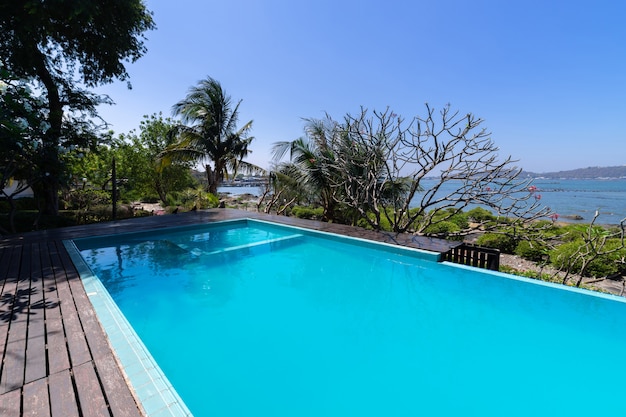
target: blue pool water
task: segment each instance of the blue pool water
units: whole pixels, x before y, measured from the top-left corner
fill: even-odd
[[[250,221],[190,229],[84,240],[74,242],[94,274],[98,276],[191,411],[197,416],[383,416],[481,416],[626,415],[626,404],[618,398],[626,366],[621,357],[626,345],[626,305],[620,297],[604,296],[433,261],[427,254]]]

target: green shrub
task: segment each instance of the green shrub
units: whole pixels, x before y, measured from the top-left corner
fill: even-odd
[[[461,212],[454,215],[446,221],[451,222],[455,224],[460,228],[458,229],[465,229],[469,227],[469,222],[467,214]]]
[[[547,253],[547,248],[545,244],[541,242],[535,241],[531,241],[523,240],[518,243],[515,249],[515,254],[523,258],[534,262],[538,262],[542,261]]]
[[[564,271],[568,270],[573,273],[580,274],[583,267],[584,258],[576,255],[585,246],[585,242],[581,239],[562,244],[549,252],[550,263],[556,268]],[[584,276],[599,277],[604,277],[619,273],[626,273],[626,267],[620,261],[626,254],[626,249],[623,248],[616,252],[599,256],[589,262],[583,274]],[[608,251],[618,247],[622,244],[619,239],[609,239],[601,251]],[[587,259],[591,259],[590,255]]]
[[[307,219],[311,219],[320,220],[323,215],[323,208],[321,207],[316,208],[300,206],[294,206],[291,210],[291,215],[298,218]]]
[[[513,254],[517,245],[517,240],[510,236],[505,234],[491,233],[485,233],[478,238],[476,242],[478,245],[491,248],[498,249],[503,253]]]
[[[206,204],[206,209],[207,208],[216,208],[218,207],[220,202],[218,197],[215,195],[211,193],[207,193],[206,192],[204,201]],[[205,207],[201,207],[201,208],[205,208]]]
[[[381,213],[379,226],[380,230],[385,231],[391,231],[392,227],[390,222],[385,214]],[[373,227],[368,223],[366,219],[362,218],[357,221],[357,226],[370,230],[373,230]],[[375,217],[373,213],[368,214],[369,219],[374,219]]]
[[[589,224],[570,224],[558,228],[555,232],[554,237],[564,242],[570,242],[578,240],[582,237],[589,234]],[[597,234],[604,233],[605,229],[600,226],[592,226],[592,234]]]
[[[169,194],[166,197],[166,206],[169,207],[177,207],[183,205],[179,195],[179,193],[174,192]]]
[[[451,221],[441,221],[430,225],[424,229],[424,233],[427,235],[442,237],[448,238],[452,240],[457,240],[462,239],[462,237],[449,235],[459,232],[461,229],[458,224]]]
[[[66,204],[68,210],[74,210],[78,209],[85,210],[89,210],[93,207],[101,205],[107,205],[112,203],[111,193],[107,191],[95,189],[80,189],[76,190],[72,190],[67,196]]]
[[[466,214],[468,219],[475,222],[492,221],[496,219],[496,218],[490,211],[480,207],[477,207],[468,211]]]
[[[36,200],[32,197],[26,197],[22,198],[18,198],[14,200],[16,205],[16,209],[19,210],[38,210],[38,208]]]

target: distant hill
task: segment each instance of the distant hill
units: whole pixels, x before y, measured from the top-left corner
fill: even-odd
[[[522,177],[555,179],[580,179],[619,178],[626,178],[626,165],[622,166],[604,167],[592,167],[563,171],[543,173],[537,173],[526,171],[522,171]]]

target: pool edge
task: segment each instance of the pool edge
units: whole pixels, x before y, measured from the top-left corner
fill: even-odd
[[[79,274],[87,295],[96,313],[99,323],[104,330],[108,341],[120,365],[121,370],[135,397],[146,416],[171,417],[192,417],[193,415],[141,340],[111,297],[105,287],[86,264],[72,240],[63,240],[64,245]]]

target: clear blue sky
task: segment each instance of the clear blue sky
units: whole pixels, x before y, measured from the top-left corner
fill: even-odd
[[[351,1],[333,0],[299,1],[277,0],[261,1],[147,0],[148,8],[153,11],[157,29],[148,33],[147,54],[128,68],[133,89],[126,89],[126,83],[119,82],[97,89],[117,102],[113,107],[101,107],[100,113],[116,133],[125,133],[138,127],[143,115],[161,112],[170,117],[172,104],[184,98],[189,88],[208,75],[218,80],[235,101],[242,98],[240,124],[254,119],[251,162],[269,167],[271,144],[278,141],[292,140],[303,135],[303,118],[322,118],[326,112],[337,120],[347,113],[357,113],[361,105],[370,109],[390,109],[406,118],[425,114],[425,102],[438,109],[449,102],[454,109],[483,118],[503,158],[510,155],[526,170],[540,172],[626,164],[626,2],[615,0],[575,1],[547,0]]]

